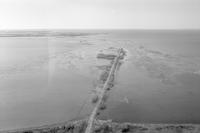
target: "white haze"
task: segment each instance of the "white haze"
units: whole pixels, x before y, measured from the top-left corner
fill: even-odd
[[[0,0],[0,29],[49,29],[47,28],[55,29],[65,28],[76,29],[98,29],[117,28],[150,29],[200,29],[200,19],[199,15],[200,11],[200,0]]]

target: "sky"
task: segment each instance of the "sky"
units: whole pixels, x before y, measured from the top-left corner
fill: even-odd
[[[0,29],[57,29],[200,29],[200,0],[0,0]]]

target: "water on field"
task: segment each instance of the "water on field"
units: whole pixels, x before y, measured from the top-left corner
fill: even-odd
[[[107,103],[107,109],[100,114],[99,119],[111,119],[118,122],[157,123],[200,123],[200,103],[199,105],[200,96],[200,31],[166,31],[126,30],[105,31],[71,31],[77,33],[82,32],[90,34],[63,34],[70,31],[58,31],[56,35],[47,36],[35,35],[38,31],[34,31],[34,36],[29,35],[1,36],[0,39],[0,129],[10,129],[37,126],[87,117],[90,113],[92,108],[90,104],[91,93],[97,84],[96,81],[100,75],[98,66],[106,63],[96,58],[96,56],[100,50],[111,47],[123,47],[127,51],[127,55],[122,64],[116,76],[115,85],[110,92]]]

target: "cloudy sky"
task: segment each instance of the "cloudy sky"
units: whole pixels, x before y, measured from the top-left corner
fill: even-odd
[[[200,0],[0,0],[0,29],[32,29],[61,28],[80,29],[95,29],[118,28],[146,29],[200,29]]]

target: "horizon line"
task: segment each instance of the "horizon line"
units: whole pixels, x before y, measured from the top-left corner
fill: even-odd
[[[26,30],[28,31],[33,30],[37,30],[35,31],[40,30],[200,30],[200,28],[170,28],[164,29],[166,28],[161,29],[155,28],[15,28],[11,29],[0,29],[0,31],[7,31],[22,30]]]

